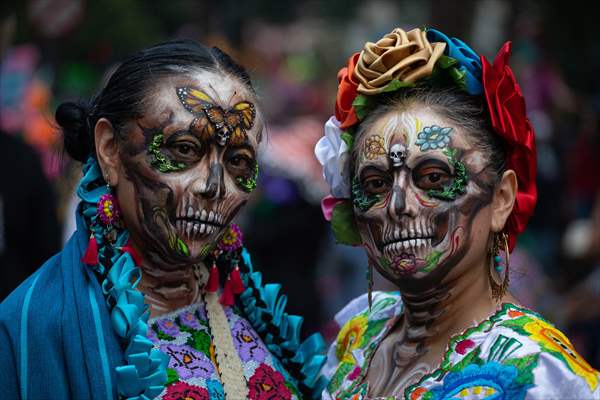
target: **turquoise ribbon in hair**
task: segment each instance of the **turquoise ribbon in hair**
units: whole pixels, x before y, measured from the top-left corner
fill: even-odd
[[[90,156],[83,167],[83,177],[76,192],[81,200],[78,211],[83,217],[88,228],[94,236],[98,245],[99,264],[92,267],[104,279],[101,284],[110,313],[112,326],[118,336],[126,342],[125,351],[126,364],[116,367],[117,389],[120,396],[132,400],[147,400],[155,398],[162,392],[167,381],[168,356],[157,349],[153,349],[153,344],[147,337],[149,312],[148,307],[144,302],[144,295],[135,289],[141,277],[141,271],[135,264],[130,254],[119,249],[128,242],[129,234],[126,229],[119,230],[114,246],[103,239],[107,229],[97,219],[97,205],[101,196],[109,192],[96,159]],[[106,260],[111,264],[105,265]]]

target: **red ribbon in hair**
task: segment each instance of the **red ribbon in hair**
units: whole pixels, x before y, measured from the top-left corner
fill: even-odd
[[[507,221],[504,231],[509,237],[509,248],[511,252],[516,244],[516,237],[525,230],[528,220],[533,214],[537,198],[536,179],[536,149],[533,129],[526,115],[525,101],[511,69],[508,64],[511,50],[511,42],[506,42],[496,56],[492,65],[481,55],[481,59],[483,68],[482,81],[493,128],[502,138],[506,144],[506,167],[515,171],[518,183],[518,189],[513,210]]]

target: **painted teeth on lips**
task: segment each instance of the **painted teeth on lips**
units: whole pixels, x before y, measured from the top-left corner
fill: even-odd
[[[431,246],[432,238],[419,238],[413,239],[398,241],[384,245],[384,251],[388,252],[395,253],[403,251],[413,254],[420,249],[423,249]]]
[[[394,231],[384,242],[384,246],[397,243],[401,243],[405,242],[409,245],[418,246],[419,240],[429,240],[429,244],[434,237],[432,228],[429,227],[425,229],[413,229],[415,228],[407,229],[405,228],[401,230],[397,227]]]

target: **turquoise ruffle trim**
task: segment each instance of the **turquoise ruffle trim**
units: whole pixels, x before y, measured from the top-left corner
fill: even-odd
[[[93,267],[99,275],[105,278],[101,285],[105,298],[110,310],[111,322],[114,330],[126,343],[125,355],[126,365],[116,367],[118,396],[132,400],[147,400],[155,398],[162,392],[167,381],[168,356],[157,349],[153,349],[153,344],[147,337],[149,312],[148,307],[144,302],[144,295],[135,289],[141,277],[141,272],[129,254],[115,250],[128,242],[128,233],[126,229],[119,232],[114,246],[107,246],[104,239],[105,227],[96,221],[97,203],[102,195],[109,192],[104,184],[97,161],[90,156],[83,168],[84,174],[77,191],[81,200],[79,210],[98,243],[99,264]]]
[[[300,333],[303,317],[290,315],[285,312],[287,297],[280,294],[281,284],[263,284],[261,273],[253,270],[249,252],[244,248],[241,253],[245,266],[242,270],[242,277],[246,290],[238,297],[246,317],[263,340],[268,349],[278,358],[284,368],[282,372],[288,381],[292,382],[305,396],[316,399],[321,397],[321,393],[328,382],[326,378],[320,375],[321,369],[326,360],[325,352],[326,348],[324,341],[320,334],[316,333],[307,338],[304,342],[300,343]]]

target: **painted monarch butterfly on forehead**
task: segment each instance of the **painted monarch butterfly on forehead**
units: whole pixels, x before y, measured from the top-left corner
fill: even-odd
[[[253,127],[256,114],[255,108],[253,104],[247,101],[238,102],[234,106],[227,110],[215,104],[213,99],[206,93],[196,88],[190,87],[181,87],[177,89],[177,94],[184,107],[195,116],[190,126],[190,130],[200,135],[203,140],[207,140],[213,138],[221,145],[225,145],[228,141],[234,145],[239,145],[245,142],[247,138],[247,131]]]

